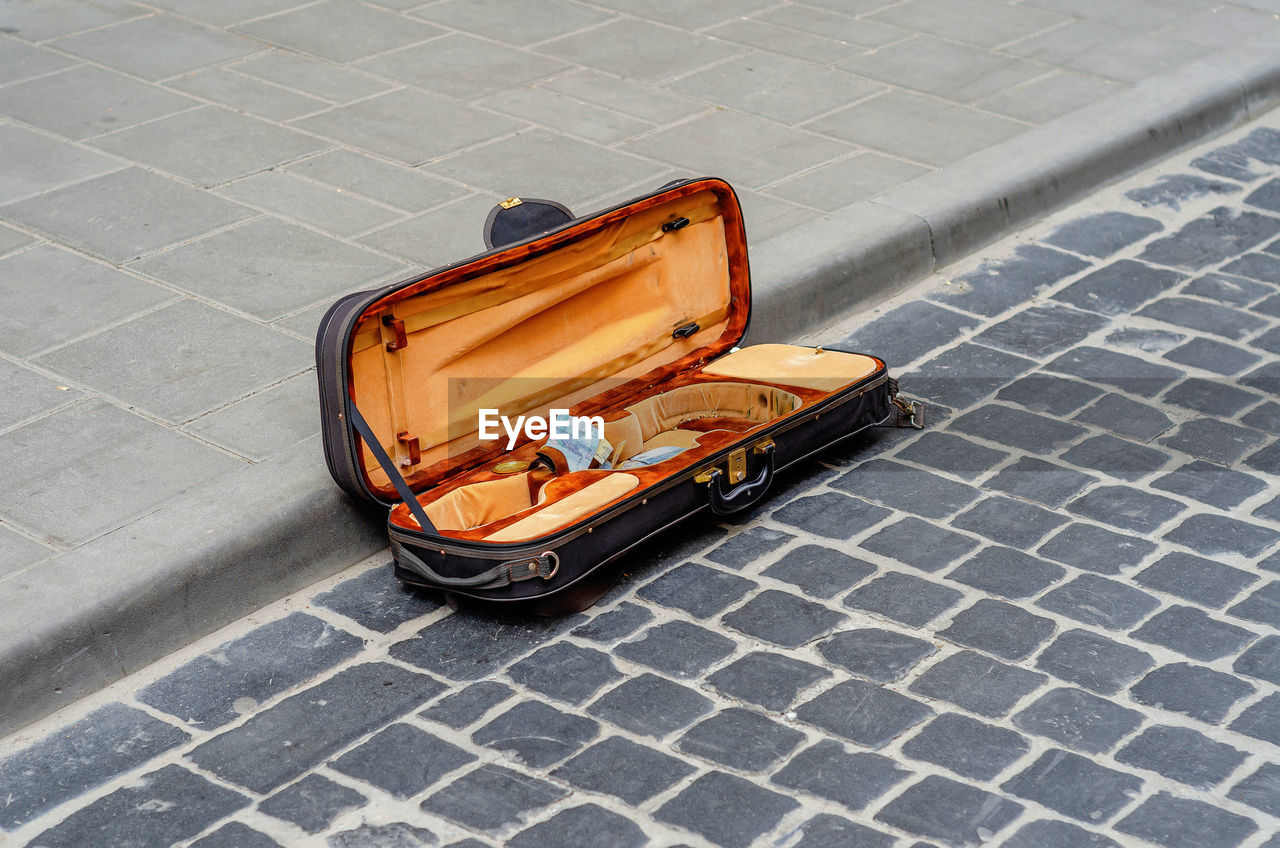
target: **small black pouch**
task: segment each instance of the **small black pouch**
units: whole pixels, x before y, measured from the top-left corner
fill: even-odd
[[[512,197],[493,207],[484,225],[484,242],[489,249],[506,246],[562,225],[573,219],[573,213],[564,205],[554,201],[541,199]]]

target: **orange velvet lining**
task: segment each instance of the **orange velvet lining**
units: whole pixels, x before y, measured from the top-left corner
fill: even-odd
[[[722,351],[742,334],[748,295],[740,212],[729,188],[720,181],[707,180],[660,195],[549,238],[467,264],[389,295],[368,308],[353,331],[351,396],[417,492],[494,455],[493,444],[480,442],[476,431],[479,408],[493,408],[506,415],[546,415],[551,408],[569,408],[637,378],[669,376],[668,368],[684,369]],[[366,483],[375,494],[395,497],[388,478],[361,444]],[[699,328],[686,338],[673,336],[673,330],[696,322]],[[691,223],[666,233],[663,224],[684,216]],[[412,439],[420,450],[420,462],[409,465]]]

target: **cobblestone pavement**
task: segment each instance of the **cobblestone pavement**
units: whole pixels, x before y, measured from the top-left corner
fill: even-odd
[[[401,591],[382,556],[271,607],[0,743],[0,840],[14,845],[379,846],[853,846],[1000,845],[1023,848],[1157,844],[1165,848],[1277,848],[1280,819],[1280,466],[1280,115],[1274,115],[1089,200],[888,304],[874,319],[823,334],[899,363],[904,387],[935,402],[928,431],[880,431],[786,476],[770,503],[733,522],[695,521],[630,557],[623,582],[588,613],[550,620],[501,620],[442,607],[440,597]]]
[[[460,258],[480,248],[481,221],[494,201],[513,193],[559,198],[584,211],[690,172],[724,175],[742,190],[753,239],[761,239],[940,167],[1150,76],[1280,26],[1280,0],[898,0],[580,2],[273,0],[0,0],[0,392],[0,465],[9,471],[0,499],[0,582],[133,521],[174,496],[274,455],[318,431],[309,343],[323,309],[340,294]]]

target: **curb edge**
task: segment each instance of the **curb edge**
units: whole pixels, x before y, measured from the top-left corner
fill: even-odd
[[[1280,44],[1265,39],[1224,54],[1211,56],[1142,82],[1131,89],[1030,130],[958,162],[766,240],[753,251],[753,316],[750,342],[792,338],[839,321],[860,306],[898,293],[931,273],[1092,192],[1195,143],[1202,142],[1274,107],[1280,100]]]

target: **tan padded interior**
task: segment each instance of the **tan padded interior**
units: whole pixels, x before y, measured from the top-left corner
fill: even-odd
[[[721,379],[718,375],[739,369],[744,361],[763,368],[778,381],[836,380],[836,373],[843,372],[838,390],[869,378],[883,365],[878,359],[862,355],[785,345],[762,345],[764,352],[749,347],[715,360],[717,377],[709,377],[710,366],[672,380],[683,383],[617,410],[605,426],[605,437],[617,445],[628,439],[639,440],[639,449],[624,449],[622,459],[655,447],[671,445],[688,449],[684,453],[652,466],[621,471],[599,469],[563,474],[543,484],[530,480],[530,473],[496,476],[490,465],[461,476],[419,497],[437,529],[449,536],[489,542],[511,542],[535,539],[588,517],[642,487],[652,485],[731,443],[744,440],[742,435],[798,412],[828,397],[833,392],[799,385],[787,386]],[[407,508],[400,504],[392,512],[393,523],[416,529],[417,523]],[[529,444],[512,452],[507,457],[531,459],[537,446]]]
[[[783,344],[759,344],[735,351],[710,363],[702,369],[702,374],[767,382],[833,393],[848,384],[850,374],[858,371],[855,361],[848,358],[858,355]]]
[[[508,542],[537,538],[580,520],[635,489],[640,483],[639,477],[623,472],[616,472],[593,482],[581,489],[508,526],[485,537],[485,541]]]
[[[424,509],[434,525],[441,531],[467,530],[488,524],[534,506],[536,502],[532,496],[529,473],[525,472],[460,487],[425,505]]]
[[[742,382],[715,382],[689,385],[661,393],[626,407],[627,413],[637,418],[642,437],[646,443],[686,422],[702,418],[735,418],[755,422],[771,421],[798,408],[801,402],[796,395],[774,387]]]
[[[481,446],[477,431],[478,410],[489,407],[509,416],[563,408],[706,347],[728,333],[731,313],[730,251],[726,236],[727,199],[713,190],[701,190],[667,204],[634,212],[563,248],[450,285],[413,294],[398,293],[394,301],[368,310],[355,330],[351,355],[352,397],[416,489],[442,478],[449,460]],[[363,465],[374,490],[391,493],[390,482],[367,450]],[[670,233],[661,225],[679,215],[691,223]],[[686,338],[673,337],[673,330],[694,323],[700,328]],[[409,441],[417,438],[420,460],[410,465]],[[402,324],[404,346],[388,351],[396,341],[395,321]]]

